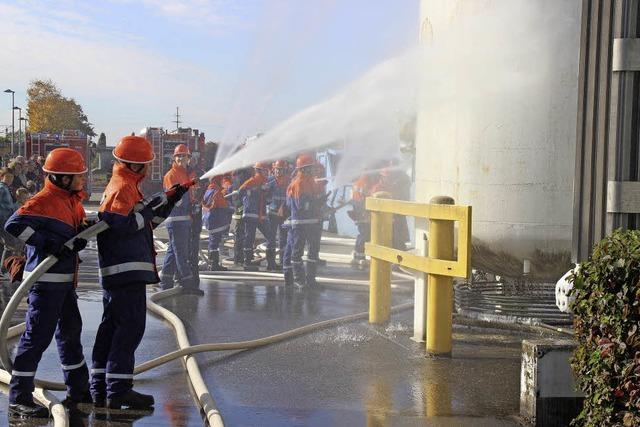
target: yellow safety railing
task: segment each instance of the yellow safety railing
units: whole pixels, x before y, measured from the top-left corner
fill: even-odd
[[[389,193],[380,192],[366,199],[366,208],[371,214],[371,242],[366,244],[366,255],[371,256],[370,277],[370,300],[369,323],[384,323],[389,321],[391,302],[391,264],[395,264],[428,274],[426,342],[427,351],[433,354],[446,355],[451,353],[452,337],[453,277],[468,278],[470,269],[471,233],[471,206],[455,206],[452,198],[440,196],[432,199],[429,204],[392,200]],[[393,232],[393,214],[429,219],[428,256],[421,256],[391,248]],[[454,222],[458,222],[457,254],[454,254]]]

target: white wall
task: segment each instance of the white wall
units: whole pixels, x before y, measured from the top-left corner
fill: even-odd
[[[570,250],[576,125],[580,19],[580,0],[421,0],[421,40],[426,49],[417,127],[416,201],[424,202],[436,195],[453,196],[457,203],[473,205],[473,236],[497,251],[504,251],[524,259],[536,248],[544,250]]]

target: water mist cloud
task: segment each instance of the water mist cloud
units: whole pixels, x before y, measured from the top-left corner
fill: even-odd
[[[207,177],[248,166],[260,160],[272,160],[292,156],[299,152],[310,151],[331,144],[339,144],[342,149],[342,159],[338,174],[338,181],[346,181],[384,160],[395,156],[399,150],[399,134],[404,119],[415,112],[416,92],[421,55],[419,49],[415,48],[400,56],[378,65],[340,92],[329,99],[299,112],[270,130],[263,136],[239,152],[222,161],[204,176]]]

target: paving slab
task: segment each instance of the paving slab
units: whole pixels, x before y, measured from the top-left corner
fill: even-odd
[[[383,327],[369,325],[366,320],[345,323],[257,349],[200,354],[196,356],[205,380],[228,426],[508,426],[517,425],[521,340],[532,334],[458,326],[454,329],[454,350],[451,358],[430,358],[425,355],[424,345],[411,340],[412,311],[408,310],[392,315],[391,323]],[[204,297],[181,295],[164,300],[160,303],[177,314],[185,324],[191,343],[228,342],[261,338],[305,325],[368,310],[368,289],[362,286],[346,286],[346,279],[367,279],[367,271],[355,271],[344,265],[329,263],[318,275],[345,279],[345,285],[322,286],[303,292],[285,288],[281,280],[201,280]],[[190,393],[189,384],[180,361],[175,361],[140,376],[136,381],[135,389],[155,395],[156,405],[153,412],[95,410],[89,405],[82,405],[72,415],[73,425],[94,426],[202,426],[202,417]],[[90,361],[90,352],[101,314],[101,291],[97,285],[95,250],[86,250],[82,253],[81,278],[78,294],[84,321],[83,336],[86,358]],[[136,361],[141,362],[176,349],[175,337],[168,325],[150,315],[143,341],[136,355]],[[59,380],[61,375],[56,349],[53,345],[46,351],[38,371],[38,377]],[[393,291],[393,305],[410,301],[413,293],[409,282]],[[5,394],[0,394],[0,426],[7,420]],[[52,425],[46,421],[14,423],[23,426]],[[0,304],[7,298],[0,294]]]

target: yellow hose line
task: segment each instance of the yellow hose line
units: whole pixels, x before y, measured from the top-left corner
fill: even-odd
[[[36,387],[34,394],[35,399],[44,406],[48,408],[53,418],[55,427],[69,427],[69,418],[66,410],[59,400],[50,392],[39,387]],[[11,376],[6,370],[0,370],[0,382],[7,384],[10,384]]]
[[[218,409],[216,404],[203,379],[195,358],[186,353],[183,355],[187,373],[198,401],[205,414],[205,417],[211,427],[223,427],[224,423]],[[148,310],[158,315],[172,325],[179,348],[183,349],[191,346],[183,323],[174,313],[155,303],[157,299],[169,297],[179,294],[181,290],[177,288],[159,292],[148,297]],[[167,362],[162,362],[154,366],[158,366]]]

